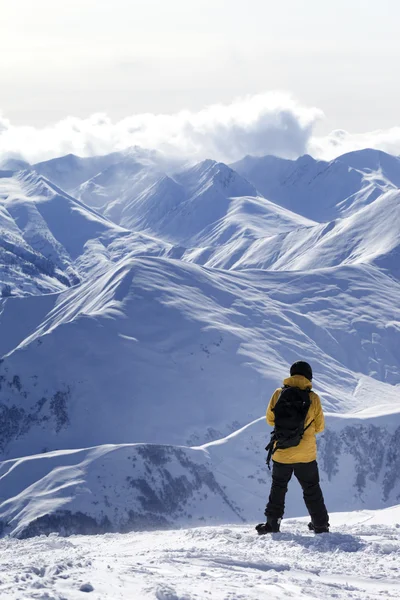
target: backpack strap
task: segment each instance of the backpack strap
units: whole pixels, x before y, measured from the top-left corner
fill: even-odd
[[[271,434],[271,438],[269,444],[264,448],[267,452],[267,456],[266,463],[268,467],[269,470],[271,470],[270,464],[272,457],[272,456],[277,449],[275,446],[276,439],[275,430],[273,430]]]
[[[314,419],[307,425],[308,426],[304,428],[304,432],[311,426],[314,421]]]

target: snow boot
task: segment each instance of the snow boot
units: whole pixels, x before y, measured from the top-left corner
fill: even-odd
[[[311,521],[308,525],[309,530],[314,532],[316,534],[325,533],[329,533],[329,523],[326,524],[321,526],[316,526]]]
[[[256,529],[258,534],[262,535],[270,533],[278,533],[280,530],[280,525],[281,519],[268,519],[266,523],[262,523],[257,525],[255,528]]]

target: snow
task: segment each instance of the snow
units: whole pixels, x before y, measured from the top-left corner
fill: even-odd
[[[65,191],[70,191],[81,184],[118,161],[121,156],[117,153],[113,153],[105,156],[97,156],[86,158],[82,158],[72,154],[35,164],[33,167],[36,172],[50,180]]]
[[[1,180],[6,236],[14,236],[13,253],[18,244],[29,243],[32,251],[41,253],[61,270],[69,282],[73,283],[96,272],[99,261],[106,266],[124,256],[138,256],[138,237],[142,253],[171,257],[216,269],[233,270],[263,269],[286,271],[311,270],[348,264],[373,264],[397,277],[399,258],[398,231],[400,220],[398,183],[400,176],[400,163],[398,158],[371,150],[348,154],[329,163],[317,161],[308,156],[292,161],[269,157],[260,158],[247,157],[235,165],[239,173],[225,165],[210,160],[176,171],[162,169],[162,161],[136,151],[86,159],[68,156],[34,167],[65,185],[74,196],[103,213],[108,218],[100,224],[100,215],[81,204],[32,171],[9,174]],[[32,286],[14,271],[13,277],[18,281],[9,280],[16,294],[21,289],[32,294]],[[63,289],[65,278],[49,287],[48,277],[43,277],[39,287],[49,292]],[[74,177],[89,177],[95,166],[101,170],[74,189]],[[268,199],[259,196],[260,188]],[[34,203],[22,199],[28,195]],[[23,242],[19,225],[23,228]]]
[[[382,178],[392,182],[396,187],[400,187],[400,179],[399,175],[400,165],[400,157],[391,155],[385,152],[374,149],[368,148],[355,152],[350,152],[339,157],[339,161],[357,170],[365,172],[369,170],[372,173],[377,172],[381,174]]]
[[[399,597],[400,581],[400,513],[398,506],[387,511],[360,511],[353,513],[339,513],[331,516],[332,533],[315,536],[307,531],[306,520],[291,520],[284,523],[281,533],[257,538],[252,525],[208,527],[176,530],[90,536],[73,536],[67,539],[54,536],[20,540],[7,538],[0,541],[0,559],[3,566],[0,584],[0,594],[10,600],[25,598],[71,600],[82,598],[86,592],[90,598],[118,600],[135,598],[157,600],[244,599],[249,600],[295,598],[327,598],[363,600]]]
[[[155,445],[132,444],[115,446],[110,445],[75,451],[58,451],[2,463],[0,474],[3,494],[9,498],[0,505],[1,523],[8,523],[3,532],[18,537],[25,537],[59,530],[66,534],[78,532],[87,533],[163,528],[184,524],[189,521],[195,524],[217,523],[223,520],[239,522],[245,521],[234,502],[229,500],[226,493],[218,483],[209,467],[207,453],[189,448]],[[147,481],[151,472],[151,486]]]
[[[219,219],[224,217],[229,209],[231,196],[257,195],[255,188],[226,165],[208,160],[170,175],[154,167],[149,167],[129,156],[100,173],[80,186],[74,193],[84,202],[103,211],[106,216],[124,227],[141,230],[179,244],[192,244],[202,239],[202,231]]]
[[[129,232],[109,221],[88,207],[73,198],[33,171],[21,171],[0,179],[0,257],[2,265],[2,282],[10,283],[14,296],[23,293],[40,294],[59,291],[77,283],[85,276],[85,272],[79,273],[76,262],[86,251],[86,244],[93,239],[99,239],[105,247],[117,238],[126,236]]]
[[[16,297],[7,302],[5,299],[0,299],[0,356],[3,356],[14,349],[30,334],[32,334],[41,323],[50,310],[52,310],[56,302],[57,298],[57,294],[46,294],[42,296]]]
[[[261,415],[272,392],[287,374],[287,363],[295,360],[299,352],[307,353],[316,373],[315,387],[322,395],[325,409],[346,412],[381,403],[398,403],[395,385],[399,383],[398,329],[388,323],[400,321],[397,306],[399,284],[376,269],[352,266],[312,273],[224,272],[165,258],[147,257],[122,260],[105,273],[61,294],[41,322],[4,360],[0,367],[3,384],[0,396],[4,411],[13,416],[12,432],[5,429],[0,438],[2,451],[9,457],[62,448],[77,448],[111,443],[152,442],[192,445],[223,437]],[[369,393],[354,394],[362,377],[378,379],[378,391],[371,382]],[[10,412],[17,405],[22,412]]]
[[[86,202],[100,209],[106,216],[128,228],[138,230],[186,248],[179,258],[214,268],[235,269],[303,270],[347,264],[374,263],[385,269],[396,271],[398,262],[398,224],[400,220],[397,184],[400,180],[400,161],[395,157],[374,151],[344,155],[330,163],[315,160],[308,156],[292,161],[270,157],[258,158],[248,157],[233,165],[237,172],[222,164],[210,160],[168,175],[155,168],[129,158],[113,165],[82,185],[75,193]]]
[[[258,158],[249,156],[230,166],[253,183],[259,192],[268,199],[282,206],[309,218],[321,222],[331,221],[337,218],[353,214],[356,210],[373,202],[382,192],[398,189],[400,182],[400,160],[381,151],[368,149],[347,154],[328,162],[316,160],[307,155],[293,161],[269,156]]]
[[[33,247],[36,242],[35,237],[40,235],[39,229],[43,223],[52,233],[55,239],[55,244],[60,244],[73,259],[82,252],[85,242],[92,237],[100,237],[106,233],[120,233],[124,231],[87,207],[50,184],[42,178],[30,173],[23,173],[13,178],[15,189],[8,197],[6,201],[6,208],[11,213],[19,228],[23,231]],[[34,211],[33,218],[28,212]],[[35,227],[36,218],[39,224]],[[50,253],[45,250],[46,257]]]
[[[134,597],[163,599],[323,597],[352,598],[398,597],[399,580],[400,416],[400,321],[399,296],[400,160],[368,148],[324,163],[305,155],[296,161],[248,157],[231,166],[209,160],[190,166],[170,163],[156,153],[135,149],[87,160],[71,155],[36,165],[9,163],[0,174],[0,290],[10,284],[12,297],[0,298],[0,548],[4,555],[0,592],[10,598]],[[264,451],[270,431],[263,417],[271,392],[282,383],[291,362],[300,358],[310,360],[314,371],[314,388],[321,396],[326,415],[326,431],[317,439],[321,480],[333,526],[333,534],[316,538],[307,531],[300,488],[294,481],[290,487],[282,533],[268,538],[256,538],[253,525],[262,519],[270,482]]]

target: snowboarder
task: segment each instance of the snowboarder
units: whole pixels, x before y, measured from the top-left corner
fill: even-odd
[[[285,498],[289,481],[294,473],[302,488],[304,500],[311,518],[308,528],[316,533],[329,532],[329,518],[320,485],[317,457],[316,434],[324,430],[324,417],[319,396],[312,390],[312,368],[307,362],[297,361],[290,367],[290,377],[284,380],[283,387],[276,390],[272,396],[267,409],[266,420],[269,425],[274,426],[270,443],[266,449],[268,453],[267,465],[273,458],[272,483],[269,499],[265,511],[267,522],[256,526],[256,530],[260,534],[279,532],[281,520],[284,514]]]

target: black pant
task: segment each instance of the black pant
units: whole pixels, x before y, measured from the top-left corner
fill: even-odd
[[[286,464],[280,463],[273,461],[272,481],[272,485],[268,503],[265,512],[266,517],[272,519],[279,519],[283,517],[285,505],[285,498],[289,482],[292,476],[293,471],[303,490],[303,494],[304,500],[312,521],[315,526],[324,526],[328,523],[329,519],[322,492],[319,482],[319,474],[317,462]]]

